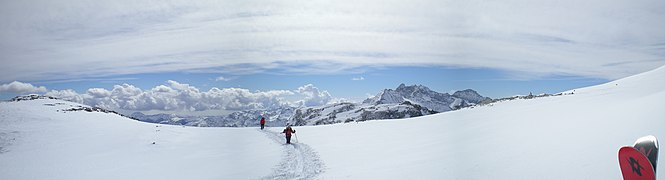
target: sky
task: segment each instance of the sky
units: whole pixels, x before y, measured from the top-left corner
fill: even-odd
[[[416,0],[412,1],[324,1],[318,0],[296,1],[131,1],[127,0],[107,1],[67,0],[59,1],[26,0],[22,1],[0,1],[0,99],[8,99],[19,94],[35,93],[60,96],[81,102],[113,109],[144,111],[156,110],[193,112],[215,110],[238,110],[250,108],[266,108],[284,105],[317,105],[345,101],[357,102],[388,88],[396,88],[400,83],[424,85],[438,92],[452,92],[469,88],[493,98],[532,93],[553,93],[602,83],[657,68],[665,64],[665,2],[653,0],[619,1],[595,0],[531,1],[523,0],[477,1]]]

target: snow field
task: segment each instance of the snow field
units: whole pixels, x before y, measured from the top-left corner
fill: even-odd
[[[637,138],[647,135],[665,138],[665,100],[665,67],[653,71],[602,85],[575,90],[574,95],[502,102],[493,105],[402,120],[389,120],[310,127],[300,127],[300,139],[317,150],[328,168],[322,179],[396,179],[405,178],[428,179],[621,179],[617,156],[619,147],[632,144]],[[658,166],[658,171],[663,172],[662,166]],[[662,180],[663,173],[658,173]]]
[[[44,106],[44,104],[62,101],[44,100],[35,100],[12,103],[0,103],[0,112],[8,117],[1,120],[3,130],[17,131],[21,136],[14,144],[6,147],[7,152],[0,154],[0,179],[243,179],[252,178],[257,179],[271,172],[271,168],[280,160],[281,151],[280,147],[272,145],[271,141],[261,134],[249,129],[225,128],[199,128],[151,124],[127,119],[113,114],[78,112],[55,112],[59,109],[69,108],[69,101],[67,105],[53,106]]]

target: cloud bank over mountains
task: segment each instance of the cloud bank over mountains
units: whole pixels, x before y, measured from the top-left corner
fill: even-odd
[[[312,84],[308,84],[293,90],[286,90],[252,91],[240,88],[221,88],[213,87],[207,91],[203,91],[191,85],[169,80],[163,84],[145,90],[129,84],[114,85],[112,89],[96,88],[90,88],[81,94],[71,89],[47,91],[43,86],[35,87],[28,83],[14,82],[0,86],[0,93],[7,92],[19,93],[34,92],[41,92],[45,95],[89,105],[110,109],[118,109],[142,111],[154,110],[173,111],[238,110],[276,108],[286,106],[317,106],[340,101],[334,98],[326,91],[320,90]]]

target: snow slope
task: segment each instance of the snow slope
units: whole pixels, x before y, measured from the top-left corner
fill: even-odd
[[[391,120],[300,128],[301,140],[317,150],[329,169],[321,176],[325,179],[499,179],[622,179],[618,165],[617,152],[621,145],[632,145],[637,138],[651,134],[665,141],[665,66],[656,70],[602,85],[574,90],[574,95],[502,102],[492,105],[402,120]],[[665,178],[663,166],[657,166],[659,179]]]
[[[153,124],[134,121],[114,114],[98,113],[90,113],[82,111],[64,113],[58,110],[80,105],[75,103],[56,100],[34,100],[32,101],[10,102],[0,103],[0,136],[12,138],[3,138],[4,143],[0,143],[4,152],[0,153],[0,179],[165,179],[233,179],[260,178],[272,172],[272,167],[280,161],[280,147],[262,134],[250,129],[218,128],[198,128]]]
[[[637,138],[647,135],[654,135],[664,141],[665,135],[665,66],[655,70],[598,86],[571,90],[572,95],[508,101],[467,109],[407,119],[375,121],[317,126],[295,127],[298,144],[284,145],[280,127],[273,127],[263,131],[252,128],[201,128],[148,124],[127,119],[112,114],[77,112],[62,113],[56,111],[77,104],[68,102],[52,106],[42,105],[62,103],[57,100],[41,100],[0,103],[0,179],[404,179],[621,179],[617,156],[618,147],[632,144]],[[664,178],[662,165],[657,168],[659,179]]]

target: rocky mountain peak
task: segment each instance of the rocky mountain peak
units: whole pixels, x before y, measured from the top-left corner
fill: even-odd
[[[455,92],[452,96],[464,99],[470,102],[471,103],[477,103],[475,104],[482,102],[482,101],[490,98],[482,96],[479,93],[474,90],[470,89],[468,89],[464,90]]]
[[[418,104],[429,109],[439,112],[444,112],[478,103],[488,98],[480,95],[475,90],[467,89],[462,91],[458,91],[451,95],[447,93],[441,93],[434,91],[423,85],[412,85],[408,86],[402,83],[395,90],[389,89],[384,90],[375,96],[367,99],[363,101],[363,104],[379,105],[380,104],[399,104],[408,101],[415,104]]]

